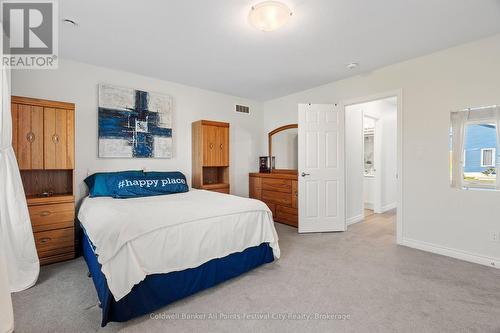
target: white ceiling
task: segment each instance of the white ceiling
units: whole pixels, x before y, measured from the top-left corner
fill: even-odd
[[[77,20],[80,26],[75,29],[65,25],[61,26],[60,57],[132,72],[161,79],[258,100],[267,100],[296,92],[465,42],[500,33],[500,0],[282,0],[293,9],[294,14],[288,25],[278,31],[265,33],[250,27],[247,22],[248,10],[260,0],[152,0],[143,1],[105,0],[65,0],[60,2],[61,16]],[[354,70],[345,69],[349,62],[359,62],[360,66]]]

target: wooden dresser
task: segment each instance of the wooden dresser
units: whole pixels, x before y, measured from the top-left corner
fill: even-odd
[[[68,103],[13,96],[11,101],[13,125],[13,146],[17,159],[26,196],[36,246],[41,265],[75,258],[75,234],[74,230],[75,210],[75,201],[73,191],[74,151],[74,104]]]
[[[294,173],[249,173],[249,194],[250,198],[258,199],[266,203],[272,212],[275,221],[296,227],[298,226],[298,176]]]
[[[229,169],[229,123],[203,120],[192,123],[192,188],[202,189],[229,194],[230,192]]]

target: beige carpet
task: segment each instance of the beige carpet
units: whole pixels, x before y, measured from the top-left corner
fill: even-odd
[[[255,332],[500,332],[500,270],[493,269],[395,245],[393,214],[370,216],[370,221],[352,225],[346,233],[298,235],[295,229],[277,224],[283,258],[277,262],[266,265],[245,275],[166,307],[156,313],[198,316],[193,319],[150,319],[149,315],[124,323],[111,323],[100,329],[100,309],[96,307],[97,299],[91,280],[86,276],[87,269],[83,259],[43,267],[38,284],[29,290],[13,295],[16,332]],[[273,319],[261,320],[241,318],[252,313]],[[280,320],[282,316],[291,316],[294,320]],[[303,319],[307,315],[313,316],[308,320]],[[314,318],[320,314],[324,316],[319,319]]]

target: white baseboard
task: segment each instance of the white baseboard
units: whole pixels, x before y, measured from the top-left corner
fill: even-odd
[[[362,221],[364,220],[364,216],[365,215],[362,214],[349,218],[346,219],[346,223],[348,226]]]
[[[365,202],[364,204],[364,208],[367,209],[373,210],[374,208],[374,204],[370,202]]]
[[[379,213],[383,213],[393,209],[397,208],[397,202],[392,202],[394,203],[391,203],[387,205],[381,207],[381,212]]]
[[[404,246],[417,249],[424,251],[446,256],[470,262],[487,266],[495,268],[500,269],[500,258],[494,258],[481,255],[464,251],[446,247],[407,238],[403,238],[398,244]]]

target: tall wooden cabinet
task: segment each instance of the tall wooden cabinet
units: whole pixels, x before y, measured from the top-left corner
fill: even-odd
[[[192,123],[192,188],[204,189],[228,194],[230,193],[229,170],[229,123],[203,120]]]
[[[74,229],[75,203],[73,191],[74,147],[74,104],[23,97],[12,96],[11,107],[13,126],[13,146],[19,166],[24,188],[26,194],[35,242],[41,264],[46,264],[74,258],[75,253],[74,242]]]

